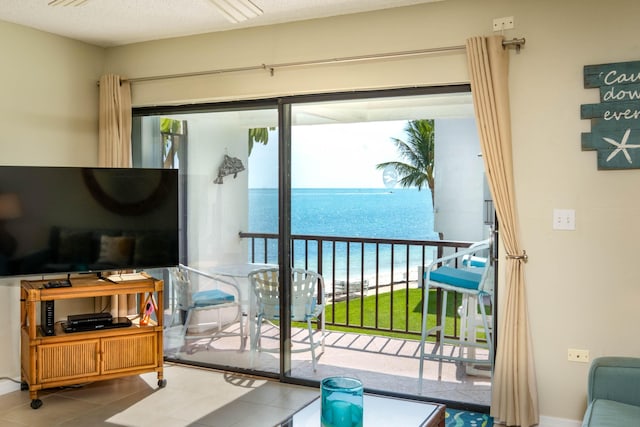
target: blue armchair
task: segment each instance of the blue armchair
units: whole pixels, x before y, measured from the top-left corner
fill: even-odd
[[[588,405],[583,422],[582,427],[626,427],[640,425],[640,358],[624,357],[603,357],[594,359],[590,368],[588,383]]]

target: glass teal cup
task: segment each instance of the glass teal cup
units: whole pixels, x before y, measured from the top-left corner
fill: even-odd
[[[363,387],[362,382],[356,379],[347,377],[330,377],[322,380],[321,385],[321,423],[322,427],[363,427]]]

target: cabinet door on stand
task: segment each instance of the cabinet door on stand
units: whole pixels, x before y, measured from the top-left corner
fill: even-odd
[[[118,373],[130,370],[151,369],[157,366],[157,335],[154,331],[150,333],[110,337],[102,339],[102,347],[103,361],[102,374]]]
[[[39,345],[37,350],[39,354],[37,360],[38,384],[44,384],[51,382],[60,381],[99,375],[100,371],[99,366],[99,339],[88,340],[65,342]]]

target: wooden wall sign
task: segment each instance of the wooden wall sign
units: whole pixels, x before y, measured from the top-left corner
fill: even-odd
[[[640,168],[640,61],[626,62],[584,66],[584,88],[600,88],[600,104],[581,104],[581,119],[591,119],[591,133],[582,133],[581,142],[583,151],[597,150],[597,169],[631,169]]]

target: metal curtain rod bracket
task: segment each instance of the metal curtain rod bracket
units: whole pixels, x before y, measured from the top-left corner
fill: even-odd
[[[514,38],[510,40],[504,40],[502,43],[503,48],[508,48],[511,46],[515,46],[516,52],[519,53],[521,48],[525,43],[526,42],[525,38]]]

